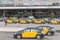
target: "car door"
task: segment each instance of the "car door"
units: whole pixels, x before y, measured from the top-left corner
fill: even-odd
[[[22,33],[22,38],[29,38],[30,36],[30,29],[26,29],[28,30],[24,30]]]
[[[35,38],[37,34],[37,30],[33,29],[31,29],[31,32],[29,34],[31,38]]]
[[[25,29],[23,33],[22,34],[22,38],[35,38],[37,34],[36,30],[30,29],[26,30]]]

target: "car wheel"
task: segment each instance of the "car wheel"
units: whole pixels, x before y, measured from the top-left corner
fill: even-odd
[[[51,35],[54,35],[54,33],[51,33]]]
[[[15,39],[17,39],[17,36],[14,36]]]
[[[20,36],[19,34],[17,37],[18,39],[22,37]]]
[[[37,35],[36,38],[39,39],[42,37],[39,35]]]
[[[51,35],[50,31],[49,33],[48,31],[48,35]]]

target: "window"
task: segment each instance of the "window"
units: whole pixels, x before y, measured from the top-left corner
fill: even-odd
[[[23,0],[18,0],[21,2],[23,2]]]
[[[23,31],[25,32],[30,32],[30,29],[26,29],[26,30]]]
[[[40,30],[32,29],[31,28],[31,32],[38,32]]]
[[[42,29],[44,27],[39,27],[37,28]]]
[[[14,2],[16,0],[0,0],[2,2]]]
[[[13,2],[16,0],[9,0],[7,1]]]
[[[33,0],[28,0],[31,1]]]
[[[44,30],[46,27],[43,27]]]
[[[31,3],[30,1],[29,6],[34,6],[35,5],[32,1]]]
[[[0,0],[0,1],[4,1],[5,0]]]

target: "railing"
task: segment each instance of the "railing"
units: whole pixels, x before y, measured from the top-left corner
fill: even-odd
[[[60,5],[20,5],[8,4],[0,4],[0,7],[29,7],[40,6],[60,6]]]
[[[60,6],[60,4],[56,3],[57,4],[53,3],[52,5],[37,5],[33,4],[35,5],[30,5],[18,4],[19,5],[11,4],[0,4],[0,7],[28,7],[39,6]]]

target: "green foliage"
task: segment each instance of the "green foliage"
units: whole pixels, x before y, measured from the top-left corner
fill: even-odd
[[[18,12],[16,13],[22,15],[24,12]]]

